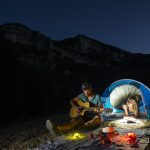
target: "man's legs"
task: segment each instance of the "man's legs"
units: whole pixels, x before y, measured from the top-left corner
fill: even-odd
[[[92,119],[84,123],[81,127],[81,129],[82,129],[86,130],[95,128],[101,125],[102,121],[102,119],[98,116],[94,116]]]
[[[69,131],[79,126],[84,124],[84,122],[82,118],[78,116],[79,117],[77,117],[73,119],[68,123],[60,125],[57,125],[57,128],[59,132],[64,132]]]
[[[46,126],[52,136],[54,136],[58,133],[62,133],[73,130],[75,128],[84,124],[84,122],[82,118],[83,117],[78,116],[80,117],[77,117],[73,119],[69,122],[61,125],[55,125],[49,120],[46,121]]]
[[[97,119],[98,121],[99,116],[94,116],[92,119],[84,123],[84,125],[92,124],[96,122],[93,122]]]

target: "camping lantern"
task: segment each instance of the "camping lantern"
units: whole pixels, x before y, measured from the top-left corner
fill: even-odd
[[[74,139],[80,138],[82,136],[78,133],[74,133],[73,138],[74,136]]]
[[[73,132],[71,133],[70,133],[66,135],[65,136],[67,140],[79,140],[83,139],[87,137],[86,134],[82,133],[74,132],[76,133]]]

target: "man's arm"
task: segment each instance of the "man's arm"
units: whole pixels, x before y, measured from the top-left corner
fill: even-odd
[[[76,102],[80,99],[77,97],[73,98],[70,102],[71,106],[75,108],[78,115],[82,114],[81,113],[80,108],[78,107],[80,107],[78,103]]]
[[[97,103],[98,109],[101,113],[102,112],[104,111],[104,106],[103,105],[101,96],[98,94],[97,93],[98,97]]]
[[[77,102],[79,100],[78,97],[73,98],[70,102],[71,106],[74,107],[78,108],[79,106]]]

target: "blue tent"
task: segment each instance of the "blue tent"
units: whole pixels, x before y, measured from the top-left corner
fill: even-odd
[[[124,100],[120,100],[120,99],[127,98],[129,96],[134,96],[135,93],[139,93],[137,94],[141,96],[140,104],[139,102],[139,108],[140,112],[145,112],[149,120],[150,116],[150,90],[147,86],[140,82],[135,80],[129,79],[122,79],[113,83],[107,88],[106,89],[102,95],[102,98],[104,105],[105,108],[112,108],[114,113],[116,113],[123,112],[123,108],[122,110],[120,106],[123,104]],[[117,98],[119,103],[116,104],[115,101],[117,101]]]

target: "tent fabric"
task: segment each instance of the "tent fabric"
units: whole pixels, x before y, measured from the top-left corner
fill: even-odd
[[[104,105],[105,108],[112,108],[114,113],[124,112],[123,111],[123,109],[117,108],[115,108],[113,107],[111,102],[112,98],[110,100],[110,95],[111,97],[112,93],[116,93],[114,92],[118,87],[122,87],[128,85],[130,85],[126,87],[128,87],[128,92],[131,92],[127,94],[129,95],[133,93],[133,90],[129,90],[132,89],[131,86],[137,88],[134,90],[138,89],[140,92],[141,99],[140,102],[139,106],[140,108],[139,107],[140,112],[145,112],[147,115],[148,119],[150,119],[150,90],[147,86],[140,82],[132,79],[120,79],[122,80],[118,80],[109,85],[103,93],[102,96],[102,98]],[[121,91],[127,93],[127,88],[122,88],[123,91]],[[126,93],[125,95],[127,95]],[[115,97],[114,95],[113,97]]]

